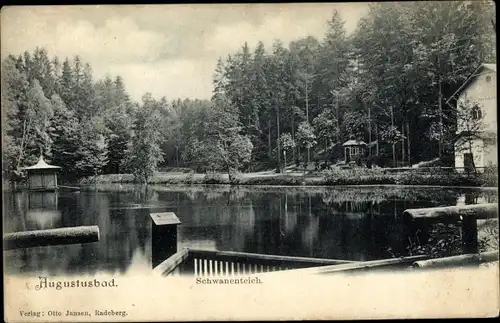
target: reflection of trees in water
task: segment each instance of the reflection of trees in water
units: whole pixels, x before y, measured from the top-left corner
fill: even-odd
[[[248,192],[246,192],[234,187],[231,187],[229,193],[230,198],[228,199],[232,202],[235,202],[240,201],[246,198],[250,195]]]
[[[153,189],[147,186],[139,185],[135,187],[137,188],[133,191],[134,199],[135,203],[145,204],[149,204],[153,203],[158,202],[158,193]]]
[[[213,190],[209,190],[209,191],[202,195],[207,202],[209,202],[219,200],[223,198],[225,194],[224,192],[217,191]]]
[[[242,250],[239,248],[244,248],[245,236],[246,235],[255,231],[256,222],[254,209],[251,201],[245,205],[235,204],[227,205],[226,197],[222,196],[218,201],[208,204],[204,201],[195,204],[182,206],[178,210],[178,217],[182,219],[182,223],[179,227],[179,237],[184,240],[201,241],[213,241],[217,248],[223,250]]]
[[[100,241],[93,243],[57,246],[52,246],[15,250],[7,252],[8,257],[14,265],[10,266],[10,270],[16,272],[47,272],[51,274],[78,273],[87,273],[92,274],[98,271],[124,272],[132,262],[132,257],[139,252],[150,258],[150,250],[147,246],[150,241],[150,230],[149,213],[147,209],[127,210],[109,210],[109,204],[108,193],[96,192],[98,193],[66,194],[61,195],[59,201],[61,215],[61,220],[58,226],[68,227],[86,225],[98,225],[100,232]],[[19,217],[24,218],[25,214]]]

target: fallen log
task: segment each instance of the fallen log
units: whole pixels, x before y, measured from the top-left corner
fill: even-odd
[[[489,262],[497,261],[499,257],[498,251],[493,251],[477,254],[468,254],[441,258],[422,260],[414,262],[412,266],[414,268],[432,268],[455,267],[467,265],[478,265],[482,263]]]
[[[58,188],[62,190],[76,191],[80,191],[82,189],[79,187],[67,186],[59,185]]]
[[[409,216],[414,219],[429,218],[454,218],[459,219],[466,216],[474,216],[478,219],[483,219],[498,218],[498,203],[489,203],[487,204],[482,204],[459,206],[436,207],[428,208],[412,209],[408,209],[403,212],[403,216]]]
[[[78,227],[70,227],[51,229],[30,231],[6,233],[3,238],[4,250],[36,247],[41,246],[58,245],[73,244],[95,242],[99,241],[100,235],[98,226],[80,226]]]

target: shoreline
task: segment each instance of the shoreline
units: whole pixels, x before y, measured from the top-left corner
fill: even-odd
[[[423,188],[475,189],[490,190],[498,190],[496,174],[484,174],[466,175],[459,173],[450,173],[436,172],[430,173],[402,172],[394,173],[371,169],[351,169],[325,173],[306,174],[300,173],[291,173],[285,174],[265,172],[259,173],[241,173],[236,175],[230,180],[228,174],[222,173],[170,173],[166,172],[158,173],[152,176],[147,186],[158,186],[173,185],[177,186],[238,187],[261,187],[290,188],[294,187],[343,188],[403,188],[414,187]],[[79,182],[71,184],[82,188],[103,185],[131,185],[144,186],[145,184],[135,183],[132,174],[104,174],[89,178],[83,178]],[[4,182],[3,191],[11,191],[24,190],[27,188],[22,185],[16,189],[9,183]]]
[[[465,175],[458,173],[416,173],[412,172],[388,173],[379,170],[365,169],[355,169],[351,170],[343,170],[327,173],[306,174],[296,173],[283,174],[273,173],[245,173],[237,174],[230,180],[227,174],[215,173],[202,174],[186,173],[158,173],[151,178],[148,185],[174,184],[195,185],[263,186],[322,186],[326,187],[345,186],[368,187],[387,186],[452,187],[484,187],[497,188],[497,182],[496,175],[487,174]],[[129,174],[109,174],[81,180],[79,184],[135,184],[133,176]]]

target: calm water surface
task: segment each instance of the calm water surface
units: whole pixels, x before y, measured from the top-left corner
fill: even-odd
[[[31,230],[88,225],[97,225],[100,230],[100,241],[95,243],[31,248],[4,252],[5,270],[11,274],[44,274],[53,275],[111,273],[126,273],[132,271],[150,271],[152,266],[151,227],[150,212],[175,212],[182,224],[178,228],[178,247],[295,256],[356,260],[368,260],[388,258],[405,253],[405,239],[402,234],[400,217],[403,211],[408,208],[496,202],[497,190],[402,187],[376,188],[372,187],[344,188],[299,187],[276,188],[252,187],[239,188],[198,186],[188,187],[154,187],[147,189],[119,185],[78,192],[41,193],[13,192],[4,194],[4,232]]]

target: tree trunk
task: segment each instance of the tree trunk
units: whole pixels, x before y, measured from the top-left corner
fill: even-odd
[[[306,89],[305,93],[306,97],[305,104],[306,102],[306,119],[309,125],[309,106],[308,89],[308,79],[309,75],[307,73],[306,75]],[[310,161],[310,147],[307,147],[307,152],[308,164]]]
[[[24,148],[24,144],[26,133],[26,125],[27,119],[25,119],[23,123],[23,135],[22,135],[20,151],[18,158],[17,164],[17,168],[21,167],[20,166],[21,161],[23,156]]]
[[[440,78],[438,82],[439,92],[439,99],[438,97],[439,103],[439,133],[439,144],[438,155],[441,159],[442,155],[443,147],[443,121],[442,100],[442,86]]]
[[[295,143],[295,136],[294,123],[293,106],[292,107],[292,114],[291,121],[292,139]],[[297,157],[296,151],[296,147],[293,147],[293,151],[292,149],[293,155],[293,161],[295,161]]]
[[[32,119],[30,118],[28,119],[28,123],[26,126],[26,120],[27,122],[26,118],[23,123],[23,132],[21,146],[17,165],[18,164],[17,168],[19,168],[21,163],[24,156],[24,150],[26,141],[29,134],[29,132],[31,125]]]
[[[392,140],[392,147],[393,163],[393,167],[396,167],[396,156],[395,143],[393,138]],[[392,105],[391,108],[391,132],[394,128],[394,113]]]
[[[270,159],[272,155],[271,140],[271,122],[272,121],[268,120],[268,155]]]
[[[179,166],[179,158],[178,147],[176,144],[176,164],[178,168]]]
[[[305,97],[306,109],[306,119],[309,124],[309,112],[308,91],[308,76],[306,73],[306,78],[305,83],[306,87],[305,92],[306,99]]]
[[[332,108],[336,109],[336,118],[337,126],[336,141],[339,142],[340,130],[338,120],[338,108],[336,102],[336,98],[335,96],[332,100]]]
[[[231,170],[229,166],[227,166],[227,170],[229,182],[231,183],[233,180],[232,173],[231,175]]]
[[[395,145],[393,142],[392,147],[393,163],[393,167],[396,167],[396,152]]]
[[[280,138],[280,112],[279,103],[276,107],[277,111],[276,117],[277,119],[277,157],[278,169],[282,168],[281,167],[281,160],[280,156],[281,156],[280,148],[280,144],[279,140]]]
[[[371,105],[369,101],[368,104],[368,122],[369,140],[369,144],[371,144],[372,140],[371,120]],[[373,155],[372,154],[371,152],[372,150],[370,145],[369,152],[369,156]]]
[[[401,154],[402,152],[401,160],[403,164],[405,160],[405,151],[404,138],[402,138],[401,143]],[[401,126],[402,133],[403,137],[405,133],[404,124],[404,122]]]
[[[337,128],[337,142],[341,143],[340,142],[340,108],[339,99],[337,95],[336,100],[336,110]]]
[[[409,123],[407,118],[406,120],[406,124],[407,142],[407,154],[408,164],[411,165],[411,151],[410,140],[410,136]]]
[[[472,140],[470,139],[468,140],[469,148],[469,152],[471,156],[471,160],[472,166],[471,164],[474,173],[476,173],[476,169],[474,159],[474,155],[472,149]]]

